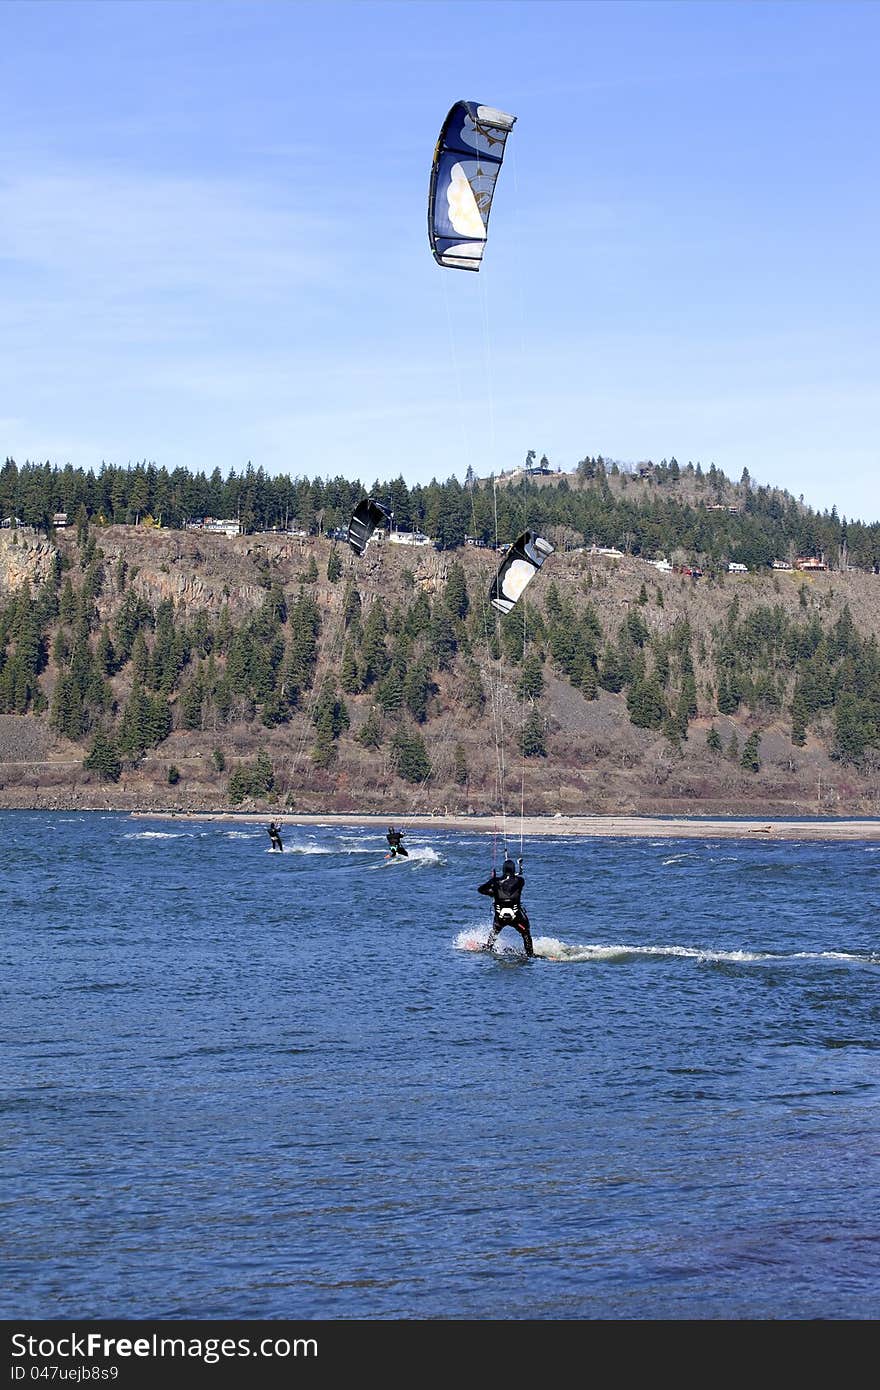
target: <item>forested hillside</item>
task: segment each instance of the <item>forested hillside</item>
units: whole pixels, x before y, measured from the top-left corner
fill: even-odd
[[[498,488],[470,479],[408,487],[403,477],[371,483],[272,476],[250,466],[241,474],[170,472],[151,464],[127,468],[104,466],[98,471],[14,463],[10,458],[0,470],[0,518],[17,518],[25,525],[51,532],[53,517],[60,512],[78,524],[152,524],[179,529],[196,517],[236,518],[244,534],[293,529],[324,535],[346,524],[356,502],[368,491],[392,509],[398,529],[424,531],[446,550],[461,546],[468,534],[488,543],[511,541],[526,525],[544,533],[556,527],[561,544],[615,546],[633,555],[651,558],[676,551],[711,568],[733,561],[756,567],[799,556],[823,555],[831,568],[880,569],[880,525],[816,512],[781,490],[753,484],[747,474],[735,485],[712,465],[705,473],[699,464],[680,465],[674,460],[629,469],[587,456],[572,474],[529,475],[520,469],[498,480]]]
[[[817,514],[784,495],[665,464],[632,479],[587,459],[576,476],[509,479],[501,485],[375,486],[374,495],[396,495],[396,522],[440,534],[442,548],[414,549],[374,540],[362,558],[321,533],[300,539],[263,533],[229,537],[171,528],[155,488],[184,486],[149,469],[98,476],[6,465],[3,501],[23,523],[0,532],[0,804],[368,811],[496,811],[500,805],[540,813],[877,814],[880,806],[880,576],[876,575],[878,528]],[[527,524],[549,536],[558,548],[512,613],[502,619],[485,602],[498,559],[493,546],[455,545],[458,532],[494,543],[496,505],[499,538],[510,539]],[[297,526],[332,530],[363,492],[349,484],[290,483]],[[765,567],[786,552],[821,556],[831,569],[811,574]],[[703,568],[702,578],[658,571],[644,557],[661,554]],[[198,515],[235,515],[230,495],[199,499]],[[252,475],[253,494],[276,499],[281,482]],[[144,486],[142,525],[120,524]],[[41,487],[39,526],[23,522]],[[56,530],[50,517],[65,509],[75,524]],[[595,554],[592,544],[626,549],[621,557]],[[730,559],[749,566],[747,573],[727,573]]]

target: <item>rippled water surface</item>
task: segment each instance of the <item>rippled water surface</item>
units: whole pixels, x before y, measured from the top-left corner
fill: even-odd
[[[481,951],[489,919],[475,888],[491,867],[492,842],[475,834],[410,832],[410,860],[384,864],[384,828],[285,829],[285,854],[271,854],[263,825],[4,812],[0,820],[3,1093],[0,1144],[5,1172],[0,1316],[43,1318],[876,1318],[880,1312],[880,845],[760,841],[535,840],[525,846],[526,897],[539,959],[523,963],[515,933],[504,931],[494,956]]]

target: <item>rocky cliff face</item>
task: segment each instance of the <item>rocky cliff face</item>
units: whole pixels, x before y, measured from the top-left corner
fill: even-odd
[[[32,531],[23,529],[5,529],[0,532],[0,594],[13,592],[27,582],[35,588],[49,576],[56,549],[54,544]]]

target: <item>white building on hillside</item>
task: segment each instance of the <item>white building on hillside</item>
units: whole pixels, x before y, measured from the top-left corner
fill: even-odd
[[[410,532],[394,531],[387,538],[390,543],[412,546],[432,546],[434,543],[429,537],[420,531]]]

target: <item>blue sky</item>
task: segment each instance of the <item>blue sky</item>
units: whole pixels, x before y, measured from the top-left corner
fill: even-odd
[[[880,519],[880,200],[877,74],[880,69],[880,5],[836,3],[415,3],[85,3],[0,3],[0,455],[92,466],[149,459],[172,468],[263,468],[312,476],[405,477],[410,483],[510,468],[532,448],[566,470],[588,453],[629,461],[678,457],[783,486],[815,506]],[[432,150],[448,106],[461,97],[497,106],[518,116],[496,194],[481,274],[443,270],[432,261],[426,235],[426,193]]]

